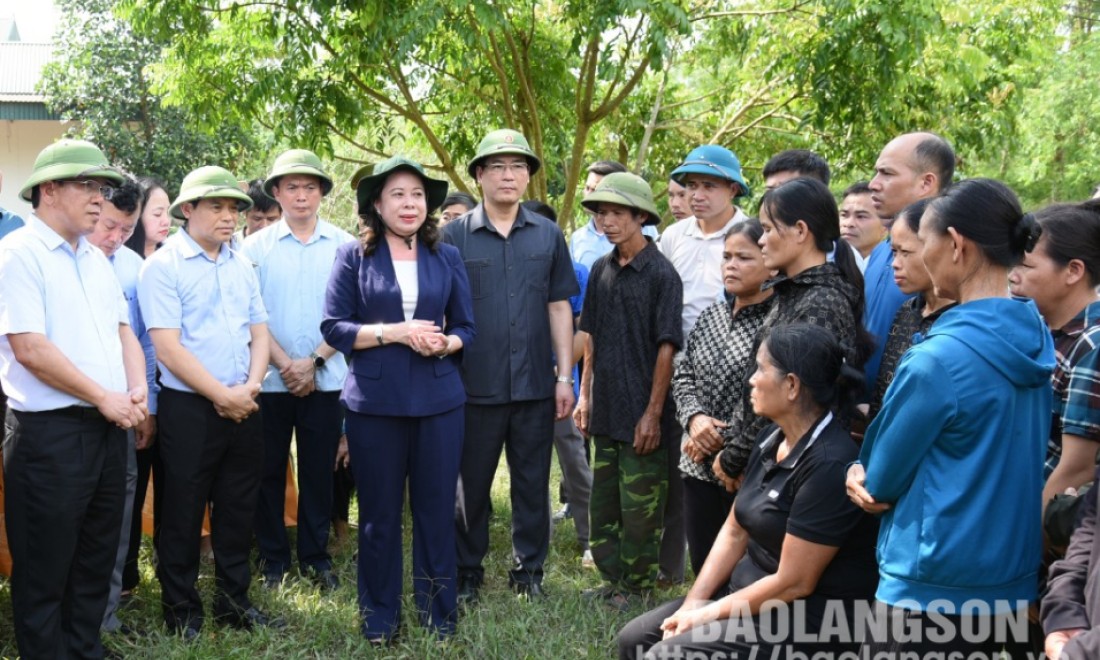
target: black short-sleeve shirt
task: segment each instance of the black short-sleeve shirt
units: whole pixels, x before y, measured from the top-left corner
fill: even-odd
[[[593,375],[589,428],[592,435],[608,436],[620,442],[633,442],[635,427],[649,403],[658,351],[662,343],[670,343],[678,350],[683,344],[682,318],[683,300],[681,279],[674,266],[651,241],[624,267],[617,262],[617,247],[595,262],[590,273],[579,329],[591,334],[593,347],[592,365]],[[670,418],[674,415],[671,388],[661,418]]]
[[[554,395],[555,375],[548,306],[550,302],[565,301],[580,292],[566,241],[559,227],[550,220],[521,207],[509,235],[503,237],[487,218],[483,206],[479,206],[443,227],[443,240],[458,248],[467,269],[479,337],[463,350],[462,370],[469,403],[498,404],[549,398]]]
[[[871,599],[879,581],[875,554],[878,525],[877,519],[861,510],[850,501],[845,490],[846,466],[858,458],[858,449],[849,434],[830,412],[816,423],[781,462],[776,462],[776,451],[783,438],[778,426],[770,425],[761,432],[751,454],[743,483],[734,504],[737,521],[748,533],[750,538],[745,559],[763,574],[777,573],[784,537],[789,534],[813,543],[838,547],[839,551],[820,577],[814,594],[827,597]],[[746,585],[730,585],[738,589]]]

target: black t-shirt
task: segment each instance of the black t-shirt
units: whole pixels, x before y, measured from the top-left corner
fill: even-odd
[[[737,521],[749,534],[748,551],[731,576],[731,589],[738,589],[761,576],[777,573],[784,536],[789,534],[813,543],[839,547],[839,551],[821,575],[813,596],[846,599],[872,599],[877,586],[878,572],[875,554],[878,520],[855,506],[846,495],[845,482],[847,465],[858,458],[858,449],[848,433],[829,412],[816,422],[781,463],[776,463],[776,452],[783,435],[776,425],[769,425],[759,435],[750,456],[743,483],[734,505]]]

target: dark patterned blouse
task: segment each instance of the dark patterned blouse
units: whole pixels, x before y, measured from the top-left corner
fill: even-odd
[[[758,332],[771,308],[774,296],[765,300],[732,312],[732,302],[719,301],[703,311],[688,338],[686,347],[677,357],[672,384],[678,419],[687,436],[690,419],[698,413],[727,422],[731,419],[754,360],[753,349]],[[695,463],[685,453],[681,457],[679,468],[685,476],[712,483],[719,483],[712,470],[713,454],[701,463]]]
[[[849,362],[858,363],[856,343],[860,321],[854,308],[862,291],[844,277],[834,263],[828,262],[805,270],[792,278],[782,276],[766,284],[775,289],[774,303],[763,324],[758,339],[767,329],[795,323],[809,323],[832,331],[840,343],[848,349]],[[731,433],[722,452],[722,467],[729,475],[740,475],[744,470],[750,452],[760,432],[770,421],[754,414],[749,397],[750,388],[743,386],[730,429]]]
[[[870,403],[867,421],[868,427],[880,410],[887,390],[894,377],[897,366],[905,352],[913,345],[915,334],[925,335],[942,313],[956,304],[952,303],[943,307],[926,317],[922,316],[922,310],[925,305],[923,295],[918,295],[904,302],[896,314],[885,345],[873,396]]]

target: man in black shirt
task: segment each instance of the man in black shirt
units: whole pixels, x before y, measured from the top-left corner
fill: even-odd
[[[581,330],[589,333],[580,397],[574,416],[579,430],[594,436],[593,485],[590,507],[592,556],[608,586],[597,592],[619,608],[626,604],[626,594],[649,591],[656,583],[665,499],[668,486],[668,455],[661,442],[676,441],[671,399],[668,395],[674,354],[682,344],[683,289],[681,279],[670,261],[642,233],[642,226],[660,222],[648,183],[631,173],[610,173],[582,203],[594,212],[597,224],[615,247],[594,263],[581,319]]]
[[[461,494],[457,525],[458,600],[461,604],[474,601],[485,576],[482,562],[489,548],[490,490],[502,450],[506,452],[511,482],[513,567],[508,580],[516,592],[531,599],[542,595],[543,566],[550,542],[549,482],[554,421],[566,417],[574,404],[572,369],[573,315],[569,299],[580,291],[563,234],[554,222],[519,206],[530,177],[538,171],[541,163],[520,133],[505,128],[488,134],[467,169],[483,190],[483,203],[443,227],[443,240],[457,247],[466,265],[479,337],[463,350],[462,374],[467,393],[464,441],[460,468]]]

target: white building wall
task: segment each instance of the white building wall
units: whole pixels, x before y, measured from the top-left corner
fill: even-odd
[[[2,186],[0,190],[0,206],[24,217],[31,212],[31,206],[17,195],[32,172],[35,159],[41,150],[63,136],[70,124],[54,120],[44,121],[22,120],[0,120],[0,171],[3,175]]]

